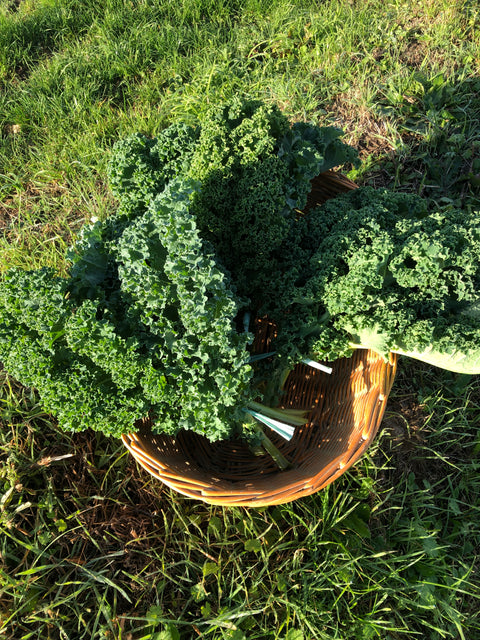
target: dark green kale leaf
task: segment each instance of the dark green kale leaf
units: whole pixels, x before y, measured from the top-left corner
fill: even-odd
[[[127,393],[124,385],[117,386],[108,371],[83,355],[79,349],[72,350],[69,345],[69,324],[75,321],[78,326],[84,325],[84,333],[89,336],[93,328],[97,329],[97,323],[82,319],[76,306],[69,297],[67,289],[68,280],[59,277],[50,269],[27,271],[11,269],[0,284],[0,359],[6,371],[23,384],[38,390],[45,410],[55,415],[65,430],[82,430],[92,427],[112,435],[120,435],[149,410],[141,394],[137,395],[130,388]],[[104,344],[110,362],[116,358],[116,349]],[[97,339],[97,346],[103,346]]]
[[[334,127],[319,127],[303,122],[295,122],[279,142],[278,156],[287,167],[289,178],[287,182],[287,204],[298,210],[303,210],[306,204],[307,196],[311,189],[311,180],[323,172],[348,163],[358,166],[359,162],[357,150],[341,141],[342,131]]]
[[[123,212],[133,216],[145,211],[155,195],[161,193],[169,181],[187,170],[198,135],[198,131],[182,122],[170,126],[164,130],[155,138],[149,138],[139,133],[133,134],[122,140],[118,141],[114,147],[108,165],[107,170],[111,191],[120,200]]]
[[[290,124],[276,107],[257,102],[235,101],[210,111],[201,122],[201,131],[188,174],[202,184],[194,202],[194,210],[202,234],[214,244],[217,254],[232,275],[239,295],[251,298],[253,307],[257,309],[267,295],[276,254],[289,235],[297,217],[298,210],[304,207],[313,177],[333,166],[356,160],[356,152],[338,140],[340,131],[331,127],[322,128],[303,123]]]
[[[211,247],[201,239],[195,220],[189,209],[188,193],[183,185],[174,182],[157,198],[144,216],[138,218],[124,233],[115,248],[122,292],[128,303],[130,317],[137,317],[156,339],[155,352],[170,385],[179,390],[178,409],[178,428],[192,429],[204,433],[212,440],[227,437],[233,433],[244,406],[253,393],[249,385],[253,374],[248,362],[249,354],[246,348],[252,337],[245,333],[237,333],[234,321],[239,310],[239,304],[233,293],[228,275],[220,266]],[[162,429],[162,407],[154,405],[152,409],[158,416],[158,428]]]

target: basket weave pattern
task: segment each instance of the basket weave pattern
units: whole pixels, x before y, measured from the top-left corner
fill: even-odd
[[[304,365],[298,365],[287,380],[284,389],[284,407],[308,410],[308,419],[304,426],[296,428],[292,440],[288,442],[269,430],[269,437],[291,464],[291,468],[281,472],[269,455],[255,456],[241,440],[231,440],[212,443],[202,436],[190,431],[182,431],[175,437],[152,434],[148,420],[144,421],[137,433],[122,436],[123,442],[141,466],[168,486],[189,497],[224,506],[263,506],[285,503],[319,491],[341,475],[365,452],[379,428],[396,372],[396,356],[392,353],[388,363],[372,350],[357,350],[351,358],[340,359],[330,364],[333,370],[331,375]],[[306,209],[357,186],[342,175],[330,171],[315,178]],[[255,344],[256,352],[268,351],[272,328],[267,321],[258,319]]]

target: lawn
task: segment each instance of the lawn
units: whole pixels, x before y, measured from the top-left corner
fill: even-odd
[[[64,434],[43,410],[36,395],[0,371],[0,637],[9,640],[191,640],[411,640],[480,640],[480,378],[449,373],[402,358],[380,431],[364,458],[325,490],[287,505],[254,509],[209,506],[174,493],[140,469],[120,441],[94,433]],[[154,135],[176,120],[194,121],[209,105],[238,94],[276,104],[292,119],[342,127],[346,141],[360,149],[361,167],[344,169],[358,183],[417,193],[434,205],[451,205],[480,211],[480,11],[477,0],[184,0],[0,0],[0,274],[12,266],[69,268],[63,255],[85,222],[115,214],[116,203],[106,183],[106,165],[114,142],[132,132]]]

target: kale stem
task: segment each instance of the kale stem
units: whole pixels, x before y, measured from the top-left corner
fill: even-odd
[[[285,470],[289,468],[291,464],[272,442],[266,435],[265,433],[257,422],[255,425],[255,430],[259,436],[263,447],[272,458],[281,470]]]

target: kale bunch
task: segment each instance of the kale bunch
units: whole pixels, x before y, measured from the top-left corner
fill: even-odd
[[[480,273],[480,226],[477,213],[458,210],[450,207],[430,213],[425,200],[415,195],[363,187],[338,196],[312,211],[299,221],[289,245],[291,250],[279,265],[276,281],[280,283],[274,313],[279,322],[278,351],[296,360],[308,353],[314,357],[330,360],[351,355],[354,348],[371,348],[388,358],[389,352],[397,352],[450,370],[466,373],[480,373],[480,315],[479,311]],[[281,268],[288,277],[281,278]]]
[[[152,139],[137,133],[115,144],[108,167],[111,188],[119,203],[117,214],[85,228],[68,254],[72,264],[67,278],[60,278],[51,268],[32,271],[10,270],[0,283],[0,360],[8,373],[27,386],[37,388],[45,409],[57,417],[61,426],[67,430],[98,429],[115,436],[136,430],[142,417],[153,417],[153,430],[174,435],[181,429],[193,430],[213,441],[248,432],[254,418],[285,435],[305,417],[278,412],[274,401],[289,369],[305,358],[331,360],[351,355],[355,348],[371,348],[387,358],[392,351],[463,373],[480,373],[480,230],[478,215],[448,207],[431,213],[425,201],[417,196],[366,187],[347,192],[302,215],[314,176],[335,166],[358,162],[355,150],[341,142],[338,129],[291,122],[275,107],[254,101],[234,100],[209,110],[195,126],[176,122]],[[278,326],[272,356],[262,360],[250,353],[253,337],[248,330],[248,316],[267,314]]]
[[[209,110],[196,126],[176,122],[152,139],[138,133],[116,143],[107,168],[111,189],[118,200],[117,214],[84,229],[68,256],[72,264],[67,278],[59,278],[52,269],[9,271],[0,283],[0,360],[8,373],[27,386],[37,388],[45,409],[57,417],[63,429],[79,431],[90,427],[115,436],[136,430],[140,419],[150,415],[154,420],[153,431],[175,434],[181,429],[193,430],[214,441],[249,431],[253,413],[261,419],[263,408],[259,403],[259,377],[249,350],[253,338],[244,319],[246,311],[253,316],[266,299],[275,295],[279,285],[272,277],[310,189],[310,180],[317,174],[343,162],[356,162],[356,152],[339,140],[339,130],[290,122],[276,107],[253,101],[234,100]],[[270,426],[278,416],[275,410],[266,409]]]
[[[130,221],[124,216],[113,217],[84,229],[81,239],[70,255],[73,261],[70,278],[59,278],[50,268],[33,271],[11,270],[0,284],[0,359],[9,373],[22,383],[39,391],[45,409],[56,416],[64,429],[79,431],[90,427],[116,436],[137,430],[136,422],[147,415],[154,417],[157,430],[173,434],[183,427],[204,434],[213,440],[229,437],[244,416],[243,408],[251,397],[250,382],[252,375],[247,348],[251,340],[251,334],[237,331],[234,321],[239,307],[228,277],[218,265],[212,248],[202,241],[189,208],[191,193],[184,185],[173,183],[151,203],[146,212]]]

